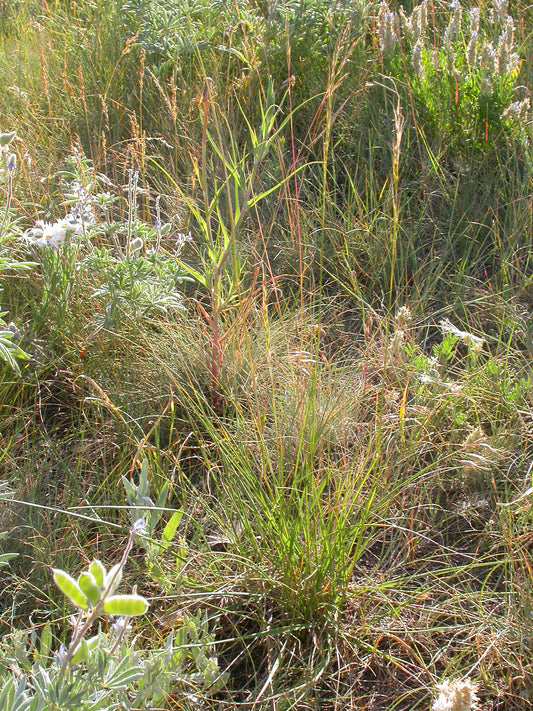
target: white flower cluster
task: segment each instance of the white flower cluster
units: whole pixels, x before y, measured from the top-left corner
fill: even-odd
[[[493,0],[493,4],[494,8],[492,12],[498,19],[501,22],[503,22],[508,12],[508,0]]]
[[[512,102],[503,113],[501,118],[504,120],[509,119],[513,119],[522,123],[526,122],[529,118],[531,105],[528,96],[526,98],[520,101]]]
[[[507,3],[495,1],[495,6],[497,10],[495,20],[503,26],[496,48],[491,41],[486,41],[480,47],[479,38],[480,12],[478,7],[469,10],[470,37],[466,53],[468,65],[475,70],[478,63],[482,74],[481,85],[483,93],[490,94],[492,90],[494,79],[511,74],[516,71],[519,65],[519,56],[515,51],[514,38],[515,28],[513,18],[505,14]]]
[[[481,90],[483,94],[492,94],[496,79],[515,74],[519,66],[520,59],[515,50],[515,27],[513,18],[507,14],[507,0],[493,0],[494,7],[489,14],[492,18],[492,24],[501,28],[497,42],[484,40],[480,28],[480,7],[472,7],[468,12],[468,21],[463,23],[463,12],[460,0],[453,0],[448,4],[449,20],[441,41],[441,48],[445,53],[447,70],[453,74],[458,80],[462,79],[465,69],[458,70],[457,51],[461,49],[462,39],[468,28],[469,38],[464,50],[467,74],[481,72]],[[427,36],[428,18],[427,0],[415,6],[409,17],[401,6],[398,12],[389,8],[388,0],[382,0],[377,15],[377,33],[380,50],[383,55],[392,54],[401,39],[406,39],[411,46],[413,68],[420,81],[424,81],[424,53],[434,56],[435,67],[437,67],[439,50]],[[521,120],[526,115],[523,109]]]
[[[404,305],[397,311],[396,318],[397,325],[399,329],[403,329],[408,328],[412,321],[412,315],[410,310],[408,306]]]
[[[485,341],[480,337],[474,335],[469,332],[463,331],[459,329],[450,322],[449,319],[443,319],[439,324],[443,334],[449,333],[456,337],[469,349],[470,354],[474,357],[478,356],[481,352]]]
[[[424,0],[421,4],[414,7],[411,16],[407,16],[402,5],[399,10],[401,28],[404,34],[414,45],[421,39],[423,39],[428,22],[427,0]]]
[[[466,679],[463,681],[452,681],[446,680],[437,687],[439,694],[432,706],[432,711],[474,711],[479,708],[478,704],[477,687],[472,681]]]
[[[52,223],[41,220],[36,221],[35,226],[24,233],[24,237],[28,244],[40,248],[50,247],[57,250],[67,239],[83,234],[86,227],[95,223],[95,219],[91,195],[87,192],[79,182],[75,181],[70,186],[71,209],[65,217]]]
[[[72,220],[67,217],[54,223],[45,222],[41,220],[36,221],[35,226],[25,232],[24,236],[27,242],[31,245],[41,248],[49,247],[57,249],[62,245],[69,236],[79,235],[82,231],[82,224]]]
[[[383,0],[380,5],[377,17],[377,29],[380,52],[385,53],[394,47],[398,42],[398,33],[400,26],[398,14],[389,10],[387,2]]]

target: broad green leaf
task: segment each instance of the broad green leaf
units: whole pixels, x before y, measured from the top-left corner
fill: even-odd
[[[97,585],[102,588],[104,587],[104,584],[106,573],[105,567],[103,565],[99,560],[93,560],[89,567],[89,571],[93,576]]]
[[[170,543],[175,535],[178,526],[181,520],[183,515],[183,511],[176,511],[172,516],[166,525],[162,533],[161,542],[166,549]]]
[[[78,580],[78,584],[81,590],[93,606],[97,604],[100,600],[102,592],[101,587],[97,584],[92,572],[85,571],[80,574]]]
[[[88,606],[88,602],[86,597],[74,579],[65,572],[59,569],[53,569],[53,575],[55,583],[64,594],[78,607],[85,610]]]
[[[133,594],[129,595],[118,595],[107,598],[104,603],[103,608],[106,613],[115,615],[126,616],[135,616],[144,614],[148,610],[149,604],[145,598],[139,595]]]
[[[71,664],[78,664],[82,662],[87,660],[88,656],[87,644],[86,640],[82,639],[80,644],[77,650],[74,654],[71,660]]]

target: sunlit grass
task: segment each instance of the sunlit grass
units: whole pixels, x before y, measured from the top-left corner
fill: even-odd
[[[3,256],[33,262],[30,270],[3,273],[2,312],[30,360],[20,362],[20,377],[5,363],[0,368],[1,457],[0,526],[3,550],[20,554],[2,569],[1,635],[51,622],[56,639],[65,639],[67,608],[54,588],[49,567],[79,572],[96,556],[107,564],[116,559],[131,522],[122,476],[136,484],[144,460],[153,501],[168,492],[153,537],[157,542],[175,510],[182,512],[175,538],[151,560],[148,546],[135,546],[125,575],[153,604],[140,633],[147,650],[197,614],[203,616],[223,678],[214,695],[204,687],[171,693],[167,708],[344,709],[429,709],[445,681],[475,683],[486,708],[527,709],[531,703],[531,466],[533,426],[531,283],[531,120],[501,118],[509,101],[522,101],[530,87],[528,8],[514,7],[516,68],[497,75],[491,117],[476,115],[484,72],[466,68],[470,23],[466,4],[454,47],[455,74],[446,59],[445,30],[456,9],[430,3],[421,79],[406,27],[392,53],[383,43],[384,6],[325,2],[192,4],[177,2],[6,4],[0,47],[0,132],[17,131],[10,149],[18,159],[11,185],[6,150],[0,156],[0,195],[10,202],[1,233]],[[52,248],[32,238],[37,219],[58,226],[72,208],[71,188],[77,170],[83,173],[87,199],[95,203],[94,221]],[[483,15],[480,36],[502,51],[499,26]]]

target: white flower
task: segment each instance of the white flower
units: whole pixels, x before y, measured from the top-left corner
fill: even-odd
[[[493,4],[497,15],[500,22],[504,22],[505,17],[507,16],[508,6],[508,0],[493,0]]]
[[[467,59],[468,63],[471,67],[475,67],[477,62],[477,46],[478,34],[476,30],[472,30],[470,40],[468,44],[467,51]]]
[[[67,217],[54,223],[50,223],[40,220],[36,222],[36,226],[25,233],[25,237],[29,243],[37,247],[50,247],[57,249],[63,244],[67,236],[78,235],[82,230],[82,225],[78,222],[74,221],[71,216]]]
[[[455,326],[447,319],[443,319],[439,324],[443,333],[449,333],[459,339],[463,344],[467,346],[471,355],[475,356],[479,355],[482,350],[484,343],[484,339],[468,332],[462,331]]]
[[[494,75],[496,68],[496,51],[491,41],[485,44],[482,50],[480,61],[480,67],[483,72],[487,75]]]
[[[471,33],[478,33],[479,29],[480,13],[480,9],[477,7],[472,7],[469,11],[469,18]]]
[[[402,329],[408,327],[412,320],[412,315],[409,307],[404,305],[399,310],[396,315],[396,320],[398,328]]]
[[[398,328],[391,337],[389,345],[390,350],[394,355],[398,355],[403,352],[405,344],[406,338],[406,334],[402,329]]]
[[[439,694],[432,706],[432,711],[473,711],[478,708],[477,686],[471,680],[467,679],[463,681],[452,681],[446,680],[436,687]]]

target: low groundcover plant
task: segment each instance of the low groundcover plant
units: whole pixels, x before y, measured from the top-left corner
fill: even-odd
[[[130,618],[148,612],[149,602],[138,593],[116,594],[135,537],[144,533],[144,519],[139,519],[132,527],[120,561],[108,570],[99,560],[94,560],[76,579],[63,570],[53,569],[54,581],[77,611],[70,621],[74,629],[68,646],[61,643],[58,650],[53,653],[50,623],[44,626],[38,643],[34,634],[27,638],[20,630],[2,641],[0,659],[0,708],[4,711],[43,711],[47,710],[108,711],[115,709],[163,708],[170,694],[180,693],[186,699],[189,695],[188,688],[200,688],[212,694],[225,681],[211,650],[212,641],[207,630],[207,622],[200,614],[193,617],[184,616],[182,626],[167,637],[162,648],[139,651],[135,650],[135,640],[127,639],[131,629]],[[86,637],[103,616],[112,616],[114,620],[106,633],[99,625],[96,635]]]

